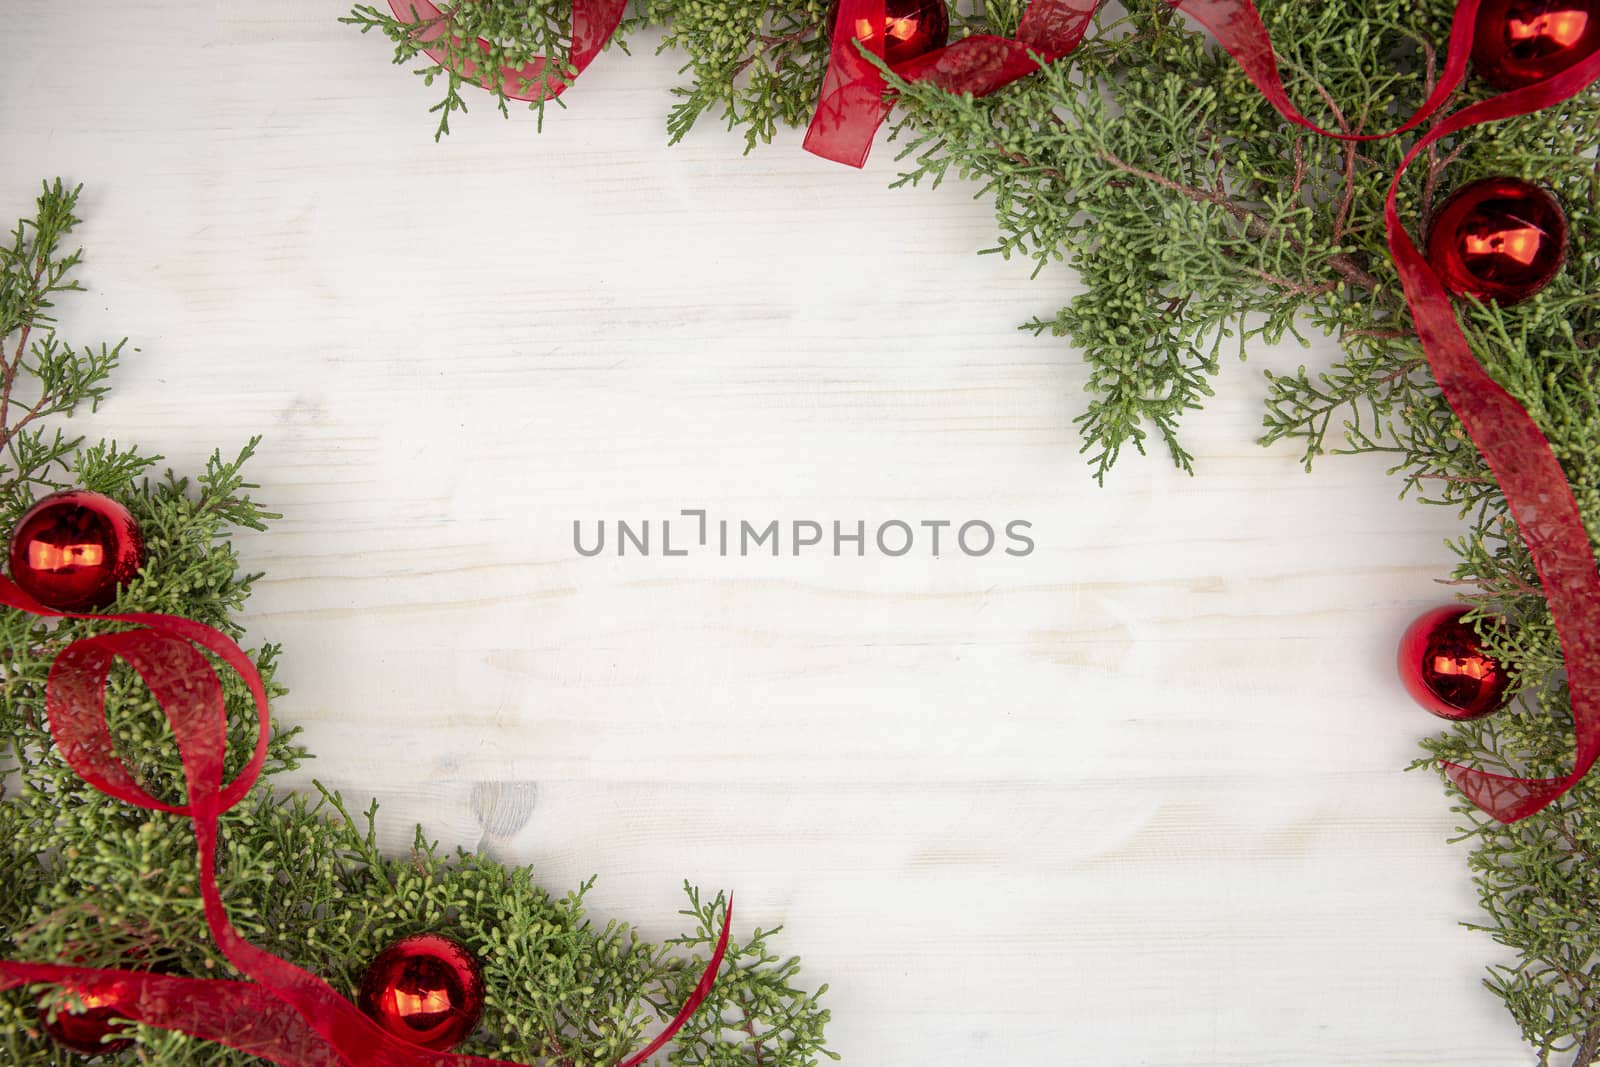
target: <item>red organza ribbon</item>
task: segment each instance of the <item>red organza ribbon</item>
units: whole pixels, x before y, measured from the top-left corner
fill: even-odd
[[[614,33],[623,15],[627,0],[573,0],[572,39],[568,62],[569,78],[573,80],[596,58]],[[457,67],[446,49],[432,43],[449,34],[451,17],[428,0],[389,0],[390,9],[401,22],[419,26],[414,38],[435,62],[490,90],[494,88],[492,75],[480,71],[477,63],[467,60]],[[500,66],[499,87],[507,98],[531,101],[559,96],[571,82],[546,73],[548,57],[537,57],[518,68]],[[493,49],[490,42],[478,37],[476,45],[486,55]],[[449,41],[459,47],[460,39],[451,35]]]
[[[1543,109],[1568,100],[1600,79],[1600,53],[1551,78],[1474,104],[1436,122],[1407,152],[1387,191],[1385,218],[1388,241],[1415,326],[1437,384],[1497,479],[1536,567],[1558,631],[1566,664],[1576,739],[1574,771],[1559,778],[1530,779],[1491,773],[1447,762],[1446,773],[1473,803],[1502,822],[1513,822],[1541,810],[1583,778],[1600,756],[1600,581],[1593,549],[1568,479],[1544,435],[1527,411],[1491,378],[1475,358],[1457,320],[1449,294],[1400,221],[1397,205],[1398,186],[1406,169],[1428,146],[1470,127]],[[1172,7],[1194,17],[1216,37],[1274,108],[1289,122],[1344,140],[1370,140],[1414,129],[1441,107],[1465,75],[1480,0],[1461,0],[1455,12],[1446,64],[1439,84],[1415,115],[1391,133],[1366,135],[1335,134],[1314,126],[1290,104],[1279,77],[1270,41],[1250,0],[1166,0]]]
[[[1022,18],[1015,39],[976,34],[891,68],[897,76],[912,82],[928,81],[950,92],[986,96],[1074,50],[1084,35],[1099,0],[1032,0]],[[864,165],[875,133],[893,104],[886,96],[887,83],[879,70],[862,53],[853,29],[858,25],[883,26],[885,19],[885,0],[840,0],[831,46],[830,59],[819,98],[804,141],[806,150],[833,161],[857,167]],[[861,45],[879,59],[884,57],[884,34],[876,33]]]
[[[51,733],[63,758],[81,778],[102,792],[139,807],[185,816],[192,821],[199,861],[199,885],[206,923],[219,949],[251,982],[174,977],[135,971],[0,960],[0,990],[30,983],[54,983],[121,1017],[210,1040],[291,1067],[522,1067],[509,1061],[429,1051],[387,1032],[317,976],[246,941],[229,923],[215,876],[220,815],[243,800],[260,775],[266,755],[270,724],[265,686],[251,659],[226,635],[192,620],[159,614],[79,615],[53,610],[35,601],[9,580],[0,576],[0,605],[47,617],[93,618],[132,623],[141,628],[75,640],[55,658],[46,685],[46,709]],[[106,716],[106,684],[113,662],[120,657],[138,673],[165,712],[179,746],[189,804],[168,804],[145,793],[115,751]],[[226,712],[222,684],[204,652],[210,652],[244,679],[256,706],[258,725],[252,758],[230,783],[222,783],[226,741]],[[731,897],[717,946],[694,991],[669,1025],[649,1046],[617,1066],[636,1067],[656,1052],[683,1026],[708,996],[728,947]]]

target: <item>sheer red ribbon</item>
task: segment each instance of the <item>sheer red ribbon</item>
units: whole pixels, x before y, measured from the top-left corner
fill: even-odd
[[[569,76],[567,80],[546,73],[549,62],[548,57],[537,57],[517,68],[502,65],[499,69],[499,88],[507,98],[530,101],[559,96],[599,54],[614,33],[623,15],[628,0],[573,0],[572,37],[568,63]],[[450,33],[450,16],[428,0],[388,0],[392,11],[401,22],[419,26],[414,38],[432,60],[487,89],[494,89],[493,76],[479,70],[478,64],[469,60],[457,67],[447,50],[433,43]],[[492,49],[491,43],[479,37],[475,43],[486,56]],[[451,35],[450,42],[459,46],[459,39]]]
[[[1551,78],[1474,104],[1437,121],[1406,153],[1389,186],[1385,206],[1386,235],[1412,317],[1435,380],[1497,479],[1536,567],[1560,637],[1570,691],[1576,739],[1575,769],[1564,777],[1533,779],[1497,774],[1446,762],[1446,774],[1475,805],[1502,822],[1513,822],[1541,810],[1584,777],[1600,757],[1600,581],[1593,549],[1566,474],[1533,417],[1479,365],[1460,327],[1448,291],[1417,248],[1399,217],[1396,198],[1404,171],[1427,148],[1446,137],[1477,125],[1533,112],[1570,99],[1600,79],[1600,53]],[[1362,135],[1332,133],[1313,125],[1290,104],[1281,82],[1271,44],[1251,0],[1167,0],[1170,6],[1199,20],[1234,58],[1262,94],[1287,121],[1342,140],[1372,140],[1416,129],[1444,104],[1465,75],[1480,0],[1460,0],[1455,11],[1446,62],[1439,84],[1411,118],[1390,133]]]
[[[141,628],[73,640],[55,659],[46,684],[46,714],[57,749],[74,771],[96,789],[135,806],[188,817],[193,825],[199,861],[199,886],[207,925],[220,950],[251,982],[165,976],[146,972],[0,960],[0,990],[34,982],[59,985],[95,1007],[110,1008],[116,1016],[210,1040],[291,1067],[523,1067],[510,1061],[429,1051],[387,1032],[317,976],[248,942],[230,925],[215,877],[220,815],[241,802],[260,776],[266,755],[270,727],[265,687],[253,662],[228,636],[192,620],[159,614],[81,615],[56,611],[35,601],[9,580],[0,576],[0,605],[46,617],[91,618],[133,623]],[[169,804],[145,793],[115,751],[106,716],[106,684],[113,662],[120,658],[137,672],[165,712],[179,746],[189,804]],[[210,652],[243,678],[255,703],[258,724],[253,754],[237,777],[223,784],[227,718],[222,685],[205,652]],[[637,1067],[665,1045],[708,997],[728,947],[731,898],[716,948],[689,999],[657,1039],[617,1067]]]
[[[912,82],[928,81],[950,92],[986,96],[1071,52],[1082,39],[1099,0],[1032,0],[1021,19],[1016,39],[976,34],[892,67],[895,75]],[[883,75],[860,51],[854,29],[857,25],[882,26],[885,20],[885,0],[840,0],[831,46],[830,59],[817,104],[804,141],[805,149],[824,158],[856,167],[864,166],[876,131],[892,107]],[[884,35],[879,32],[860,44],[878,58],[883,59]]]

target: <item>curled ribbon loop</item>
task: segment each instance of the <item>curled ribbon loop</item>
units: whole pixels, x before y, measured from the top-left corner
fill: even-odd
[[[1511,823],[1539,811],[1582,780],[1600,756],[1600,578],[1593,549],[1566,473],[1531,415],[1482,368],[1460,327],[1448,291],[1415,244],[1399,217],[1397,198],[1402,175],[1423,151],[1447,136],[1481,124],[1534,112],[1570,99],[1600,79],[1600,52],[1555,76],[1472,105],[1436,122],[1407,152],[1390,183],[1385,204],[1386,235],[1412,318],[1436,383],[1495,476],[1536,567],[1559,634],[1567,672],[1576,740],[1575,769],[1558,778],[1532,779],[1497,774],[1446,762],[1446,774],[1474,804],[1499,821]],[[1234,58],[1260,92],[1287,121],[1340,140],[1368,140],[1400,134],[1418,126],[1440,108],[1464,76],[1480,0],[1461,0],[1456,9],[1444,73],[1426,102],[1405,124],[1383,135],[1332,134],[1307,121],[1290,103],[1280,80],[1270,41],[1251,0],[1166,0],[1171,7],[1196,17]]]
[[[532,101],[557,97],[594,61],[614,33],[624,13],[627,0],[573,0],[572,37],[565,78],[547,73],[548,57],[536,57],[518,68],[502,65],[499,69],[498,89],[509,99]],[[450,16],[429,0],[389,0],[390,9],[401,22],[418,27],[414,38],[433,61],[491,91],[496,87],[494,75],[480,70],[476,62],[467,59],[458,66],[446,49],[434,43],[450,34]],[[478,37],[476,45],[487,56],[494,46],[488,41]],[[449,35],[449,41],[459,47],[460,39]]]
[[[130,805],[189,817],[196,838],[201,896],[207,925],[220,950],[250,981],[195,979],[131,971],[0,960],[0,990],[28,983],[53,983],[120,1017],[205,1038],[289,1067],[521,1067],[515,1062],[429,1051],[388,1032],[317,976],[248,942],[230,925],[215,877],[220,816],[242,800],[261,775],[271,726],[265,686],[253,662],[228,636],[192,620],[159,614],[83,615],[58,611],[38,603],[7,578],[0,577],[0,605],[46,617],[96,619],[133,623],[141,628],[73,640],[55,659],[46,684],[46,707],[51,733],[64,760],[91,786]],[[186,782],[187,804],[170,804],[151,796],[141,788],[115,751],[106,716],[106,688],[112,665],[120,658],[136,671],[162,707],[176,738]],[[204,652],[212,653],[245,680],[257,713],[256,743],[250,759],[231,783],[222,784],[227,738],[226,706],[221,682]],[[637,1067],[667,1043],[708,997],[728,946],[731,897],[716,948],[688,1001],[655,1041],[617,1067]]]
[[[1015,39],[976,34],[891,67],[896,75],[910,82],[927,81],[950,92],[986,96],[1071,52],[1081,42],[1099,0],[1032,0],[1023,16]],[[830,58],[817,104],[804,141],[805,149],[826,159],[856,167],[864,166],[876,131],[892,107],[883,73],[861,53],[863,48],[882,61],[884,54],[884,34],[872,34],[858,45],[854,30],[857,25],[882,26],[885,20],[885,0],[839,0]]]

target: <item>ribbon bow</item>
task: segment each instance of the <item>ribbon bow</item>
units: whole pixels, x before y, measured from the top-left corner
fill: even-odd
[[[1032,0],[1023,14],[1015,40],[986,34],[974,35],[890,67],[897,76],[912,82],[926,81],[952,92],[986,96],[1073,51],[1084,37],[1098,0]],[[819,98],[804,141],[805,149],[824,158],[856,167],[863,167],[876,131],[893,105],[886,95],[887,83],[879,69],[863,55],[853,28],[859,25],[882,27],[885,21],[885,0],[841,0],[832,38],[830,58]],[[874,32],[859,44],[880,61],[884,58],[884,34]]]

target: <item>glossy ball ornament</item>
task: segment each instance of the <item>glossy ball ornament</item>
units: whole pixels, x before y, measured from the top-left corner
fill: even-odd
[[[1427,236],[1427,260],[1450,292],[1510,305],[1532,296],[1554,278],[1564,262],[1568,231],[1566,218],[1556,197],[1538,186],[1515,178],[1487,178],[1457,190],[1438,211]]]
[[[143,543],[139,528],[128,510],[109,497],[81,490],[54,493],[41,499],[23,516],[12,535],[9,551],[10,575],[19,587],[49,607],[72,611],[104,607],[114,599],[120,586],[134,578],[143,562]]]
[[[1482,641],[1472,626],[1462,621],[1467,610],[1456,605],[1431,610],[1415,620],[1404,633],[1399,646],[1398,661],[1400,677],[1411,696],[1425,709],[1443,718],[1460,721],[1482,718],[1502,708],[1511,679],[1508,671],[1483,648]]]
[[[1600,0],[1485,0],[1478,12],[1473,41],[1472,57],[1475,73],[1500,90],[1512,90],[1547,79],[1579,63],[1600,49]]]
[[[432,1051],[446,1051],[456,1046],[475,1029],[484,1007],[484,981],[478,962],[460,943],[439,934],[424,933],[403,938],[381,952],[370,965],[360,986],[358,1002],[362,1010],[392,1033]]]
[[[85,1010],[72,1013],[73,997],[61,998],[57,1002],[55,1019],[50,1022],[43,998],[39,1003],[40,1028],[57,1044],[87,1057],[112,1054],[133,1047],[131,1039],[102,1040],[108,1035],[123,1028],[125,1024],[113,1021],[122,1018],[113,1006],[113,999],[109,995],[87,992],[75,997]]]
[[[885,0],[885,17],[883,27],[884,59],[892,67],[942,47],[948,42],[950,29],[949,12],[944,0]],[[870,42],[876,33],[875,28],[867,20],[858,20],[854,35],[863,42]],[[834,0],[827,17],[826,32],[829,39],[833,37],[838,14],[839,0]]]

